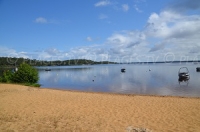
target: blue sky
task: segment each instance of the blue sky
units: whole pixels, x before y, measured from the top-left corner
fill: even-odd
[[[151,61],[191,60],[195,60],[200,59],[200,0],[189,1],[191,0],[105,0],[89,0],[85,1],[81,0],[0,0],[0,56],[20,57],[43,60],[55,60],[78,59],[89,59],[97,61],[119,61],[117,62]]]

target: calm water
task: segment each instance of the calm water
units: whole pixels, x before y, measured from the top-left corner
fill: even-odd
[[[107,65],[73,66],[53,67],[49,67],[52,71],[47,71],[43,70],[47,67],[37,67],[39,70],[39,74],[40,78],[39,82],[42,86],[41,87],[64,89],[68,90],[68,89],[85,91],[106,92],[117,93],[134,94],[157,95],[185,96],[192,97],[200,97],[200,72],[196,72],[196,67],[200,66],[192,63],[188,64],[139,64]],[[184,66],[188,68],[190,75],[190,79],[187,81],[179,82],[178,78],[178,74],[179,68]],[[126,72],[121,74],[121,68],[125,68]]]

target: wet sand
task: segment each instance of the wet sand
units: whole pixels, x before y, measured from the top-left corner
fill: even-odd
[[[55,90],[49,89],[35,88],[27,86],[8,84],[0,84],[0,132],[9,131],[9,132],[20,131],[44,131],[53,132],[57,131],[59,132],[63,131],[68,132],[84,132],[88,131],[95,132],[95,131],[110,132],[115,131],[126,132],[130,131],[133,127],[140,128],[146,128],[154,132],[172,132],[176,131],[185,132],[200,132],[200,98],[191,98],[152,96],[147,96],[131,95],[131,96],[115,94],[91,93],[83,92]]]

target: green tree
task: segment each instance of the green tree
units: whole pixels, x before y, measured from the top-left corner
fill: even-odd
[[[29,83],[34,84],[32,83],[37,83],[38,79],[39,81],[38,71],[36,69],[29,65],[25,63],[22,64],[21,63],[17,71],[14,73],[13,77],[12,81],[13,79],[13,82],[20,83]]]

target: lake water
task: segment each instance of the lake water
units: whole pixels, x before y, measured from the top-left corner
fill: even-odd
[[[113,64],[103,65],[94,65],[72,66],[64,66],[38,67],[40,79],[39,82],[41,85],[41,87],[50,88],[55,88],[69,90],[76,90],[98,92],[120,93],[127,94],[154,95],[164,95],[177,96],[196,97],[200,97],[200,72],[196,72],[196,67],[200,66],[192,63],[187,63],[183,64],[177,63],[162,63],[158,64],[119,64],[111,65]],[[187,67],[189,71],[190,75],[190,79],[185,81],[179,81],[178,72],[181,67]],[[125,68],[127,72],[123,73],[121,72],[121,68]],[[45,71],[44,68],[50,68],[52,71]]]

